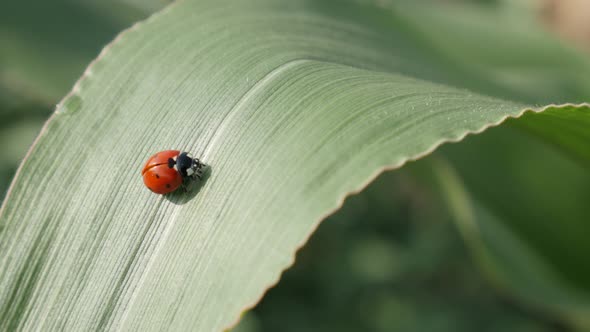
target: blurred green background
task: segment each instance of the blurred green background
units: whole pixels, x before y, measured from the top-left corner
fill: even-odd
[[[416,180],[414,169],[424,166],[412,164],[397,171],[385,174],[362,193],[348,199],[343,209],[323,222],[305,247],[298,253],[296,264],[286,272],[278,285],[269,291],[259,306],[246,314],[236,331],[432,331],[570,331],[567,324],[549,313],[537,311],[521,304],[489,282],[476,267],[468,250],[443,206],[438,203],[433,192]]]
[[[348,199],[342,209],[322,223],[308,243],[297,255],[297,263],[285,273],[279,285],[271,289],[257,307],[247,313],[235,331],[567,331],[575,328],[557,314],[527,305],[490,280],[474,261],[469,249],[452,220],[451,214],[429,184],[418,181],[416,174],[429,165],[427,159],[382,176],[365,191]],[[71,88],[86,66],[118,32],[166,5],[167,1],[161,0],[56,0],[51,2],[5,1],[0,12],[0,161],[0,200],[4,196],[19,163],[56,104]],[[554,2],[511,0],[527,10],[545,9],[533,14],[553,26],[561,21],[552,13]],[[446,1],[436,2],[480,2],[492,8],[510,0]]]

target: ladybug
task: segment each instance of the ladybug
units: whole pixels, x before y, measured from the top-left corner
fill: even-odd
[[[183,152],[176,150],[165,150],[157,153],[150,157],[141,171],[143,177],[144,183],[152,192],[159,194],[166,194],[174,191],[182,186],[186,189],[186,185],[192,180],[198,179],[201,180],[205,166],[199,159],[191,157],[187,152]]]

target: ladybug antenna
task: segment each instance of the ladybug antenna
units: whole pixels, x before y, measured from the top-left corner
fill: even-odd
[[[176,162],[173,158],[169,158],[168,161],[168,166],[169,168],[173,168],[175,166]]]

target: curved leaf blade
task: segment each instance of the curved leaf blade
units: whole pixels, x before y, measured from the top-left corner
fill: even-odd
[[[22,167],[0,215],[0,251],[9,253],[0,258],[0,323],[2,328],[41,329],[172,329],[219,330],[231,324],[245,307],[253,305],[267,287],[277,281],[281,271],[292,263],[294,250],[302,245],[321,219],[339,206],[347,194],[359,190],[379,173],[425,155],[444,142],[455,141],[524,112],[529,106],[409,77],[458,81],[453,72],[431,56],[423,55],[424,45],[392,29],[391,23],[373,23],[378,10],[349,3],[333,14],[311,4],[256,1],[246,3],[181,2],[122,36],[100,56],[50,119]],[[210,177],[190,195],[155,196],[144,188],[138,172],[145,158],[154,152],[171,148],[189,150],[212,166]]]

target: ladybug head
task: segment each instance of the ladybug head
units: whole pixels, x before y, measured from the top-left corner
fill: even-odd
[[[203,163],[202,165],[198,159],[192,158],[187,152],[183,152],[179,154],[175,162],[177,170],[180,172],[183,177],[191,177],[196,175],[200,175],[202,172]],[[170,159],[169,162],[170,165]],[[174,164],[171,165],[174,166]]]

